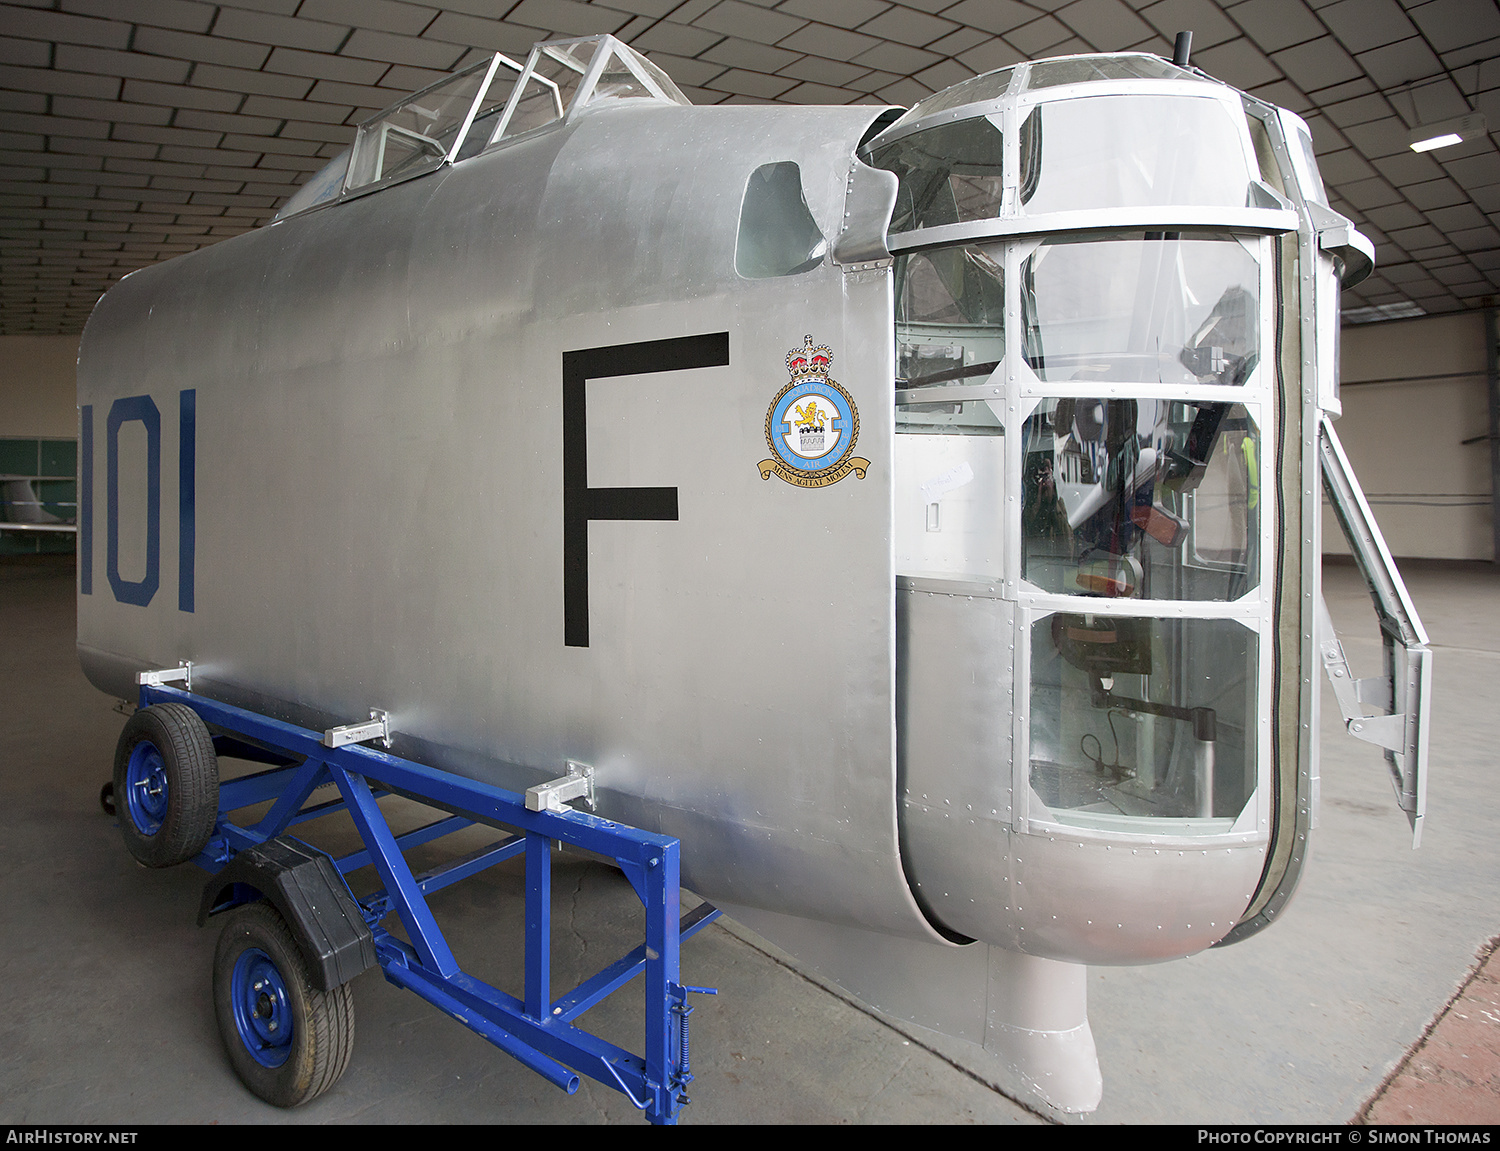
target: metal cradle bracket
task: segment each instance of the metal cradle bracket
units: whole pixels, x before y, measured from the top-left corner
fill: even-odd
[[[185,690],[191,691],[192,684],[191,679],[193,665],[191,661],[183,661],[178,667],[137,673],[136,682],[138,686],[159,686],[173,682],[182,682]]]
[[[1309,200],[1307,210],[1317,232],[1319,248],[1332,254],[1342,265],[1340,280],[1342,287],[1349,288],[1366,279],[1374,270],[1375,256],[1373,243],[1360,232],[1350,220],[1334,211]]]
[[[370,709],[370,722],[336,727],[327,730],[323,733],[322,744],[330,748],[338,748],[348,745],[379,739],[386,748],[390,748],[392,743],[389,716],[387,712],[379,709]]]
[[[565,805],[569,801],[582,798],[590,811],[596,810],[593,767],[568,760],[566,775],[528,789],[525,794],[527,810],[561,812],[569,810]]]
[[[1364,714],[1364,704],[1386,709],[1391,707],[1391,681],[1379,677],[1354,679],[1342,646],[1338,638],[1325,600],[1320,598],[1318,605],[1318,628],[1320,653],[1348,732],[1351,736],[1395,752],[1405,751],[1405,714]]]

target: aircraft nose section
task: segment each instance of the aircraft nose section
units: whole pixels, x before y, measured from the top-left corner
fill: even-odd
[[[897,713],[902,856],[907,878],[923,911],[946,932],[1038,957],[1095,965],[1161,961],[1194,953],[1222,939],[1250,903],[1265,865],[1266,829],[1259,825],[1253,798],[1239,818],[1130,819],[1068,809],[1060,793],[1051,808],[1034,790],[1030,758],[1047,739],[1046,692],[1033,693],[1022,648],[1051,633],[1046,617],[1024,633],[1016,627],[1017,605],[975,587],[960,588],[904,577],[897,594]],[[1173,736],[1186,747],[1193,727],[1185,720]]]

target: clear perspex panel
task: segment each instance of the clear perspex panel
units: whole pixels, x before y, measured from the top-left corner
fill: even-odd
[[[352,191],[362,187],[435,169],[445,161],[485,80],[491,62],[487,60],[411,96],[361,126],[353,150],[345,191]]]
[[[1079,611],[1054,613],[1037,620],[1031,628],[1030,756],[1029,777],[1031,788],[1060,822],[1098,829],[1153,834],[1206,834],[1226,832],[1255,790],[1258,639],[1254,631],[1228,619],[1166,619],[1106,616]]]
[[[990,118],[975,117],[913,133],[873,152],[870,164],[892,171],[899,177],[897,199],[889,229],[892,234],[948,224],[998,217],[1002,201],[1002,132]]]
[[[1109,57],[1087,56],[1046,60],[1031,65],[1026,78],[1027,91],[1079,83],[1108,80],[1195,78],[1192,73],[1156,56],[1140,54]]]
[[[478,154],[487,144],[497,125],[510,97],[522,65],[500,54],[498,64],[490,85],[476,109],[476,113],[460,147],[455,156],[455,162],[460,162]]]
[[[1178,205],[1244,207],[1248,204],[1251,175],[1242,141],[1242,128],[1225,105],[1214,99],[1171,95],[1123,94],[1060,100],[1039,104],[1023,120],[1020,144],[1020,195],[1025,215],[1074,210]]]
[[[1022,428],[1022,575],[1029,582],[1046,592],[1120,599],[1232,601],[1258,585],[1260,523],[1259,434],[1245,407],[1233,403],[1136,398],[1066,398],[1044,400]]]
[[[1158,232],[1104,240],[1045,241],[1023,262],[1021,299],[1026,336],[1024,359],[1043,381],[1243,385],[1260,358],[1259,263],[1237,238]]]
[[[910,122],[953,108],[969,104],[982,103],[998,99],[1005,94],[1011,82],[1014,71],[1012,66],[971,78],[926,98],[912,107],[897,123]]]
[[[528,62],[528,70],[522,77],[520,91],[507,115],[502,116],[491,136],[490,143],[503,138],[511,138],[561,119],[571,102],[599,44],[592,39],[560,44],[546,44],[537,46]]]
[[[897,350],[897,389],[963,385],[983,381],[1003,360],[1005,347],[1003,321],[1005,301],[1002,245],[956,247],[898,256],[895,263],[895,330]]]
[[[507,138],[516,136],[559,120],[565,111],[565,99],[563,89],[549,77],[534,74],[526,77],[514,108],[502,125],[497,125],[498,133],[497,138]]]

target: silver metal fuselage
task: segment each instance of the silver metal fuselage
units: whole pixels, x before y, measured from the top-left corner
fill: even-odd
[[[1027,219],[1016,212],[891,238],[894,254],[985,241],[1002,267],[1008,326],[1022,306],[1022,266],[1045,237],[1193,229],[1233,237],[1254,257],[1259,362],[1231,395],[1260,437],[1263,468],[1251,585],[1234,600],[1094,600],[1028,583],[1021,563],[1022,426],[1046,396],[1128,396],[1200,405],[1225,390],[1197,383],[1047,383],[1031,368],[1015,326],[988,383],[1005,427],[954,514],[982,516],[994,529],[994,562],[971,579],[897,567],[904,522],[941,460],[915,457],[892,418],[897,359],[890,252],[839,262],[838,251],[801,273],[747,279],[735,267],[746,182],[766,164],[796,163],[810,216],[830,240],[867,206],[853,190],[872,173],[854,155],[879,108],[682,107],[621,100],[370,195],[327,205],[128,277],[102,300],[85,331],[78,374],[93,521],[78,612],[82,666],[101,690],[129,698],[136,671],[193,661],[193,689],[322,726],[388,711],[398,754],[519,789],[560,775],[569,760],[594,766],[602,815],[681,838],[684,882],[706,898],[946,945],[978,940],[1044,958],[1090,963],[1147,963],[1199,951],[1291,895],[1311,814],[1316,694],[1310,675],[1319,523],[1311,429],[1331,399],[1332,360],[1314,326],[1337,302],[1332,257],[1321,252],[1280,119],[1268,108],[1268,144],[1291,179],[1280,198],[1233,209],[1096,207]],[[1232,665],[1242,677],[1238,768],[1236,807],[1174,824],[1060,816],[1035,789],[1034,646],[1056,613],[1205,622],[1203,635],[1239,634],[1232,654],[1184,645],[1206,683]],[[727,364],[600,376],[585,383],[588,487],[675,489],[676,519],[586,519],[586,646],[565,642],[565,355],[586,350],[727,333]],[[857,407],[859,473],[813,488],[762,474],[770,409],[806,336],[833,351],[827,371]],[[982,112],[1002,123],[1010,160],[1030,103],[1098,93],[1189,96],[1222,104],[1252,173],[1259,169],[1241,95],[1204,79],[1111,82],[997,97]],[[889,128],[879,142],[959,114],[942,111]],[[190,405],[193,463],[180,468]]]

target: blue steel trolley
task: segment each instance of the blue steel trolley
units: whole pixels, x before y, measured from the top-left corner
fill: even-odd
[[[679,944],[720,916],[709,903],[680,915],[679,842],[564,806],[559,797],[584,796],[592,781],[579,774],[519,794],[411,761],[365,744],[390,736],[385,718],[320,733],[193,693],[187,666],[140,675],[139,709],[125,726],[115,758],[114,801],[128,849],[147,866],[165,866],[190,860],[211,873],[199,913],[200,926],[212,915],[229,913],[215,960],[214,995],[220,1030],[236,1072],[252,1091],[280,1107],[301,1104],[333,1085],[348,1063],[353,1033],[350,979],[377,964],[391,983],[413,991],[568,1093],[577,1091],[579,1072],[621,1092],[654,1123],[674,1123],[689,1099],[688,992],[714,992],[680,983]],[[554,840],[615,861],[645,907],[645,942],[560,997],[551,988],[551,872]],[[426,900],[431,893],[521,854],[525,859],[525,998],[509,995],[461,970]],[[644,1055],[635,1055],[577,1026],[578,1017],[640,974],[646,981]],[[500,841],[429,872],[414,874],[403,853],[478,823],[508,832]],[[337,859],[288,835],[291,827],[336,811],[347,811],[363,843],[363,849]],[[376,802],[393,793],[448,813],[430,825],[396,836]],[[268,763],[267,770],[220,782],[218,753]],[[373,865],[384,887],[356,899],[343,876]],[[270,810],[248,827],[230,821],[236,812],[270,802]],[[400,917],[409,945],[380,925],[391,912]],[[316,788],[336,784],[338,799],[308,804]]]

